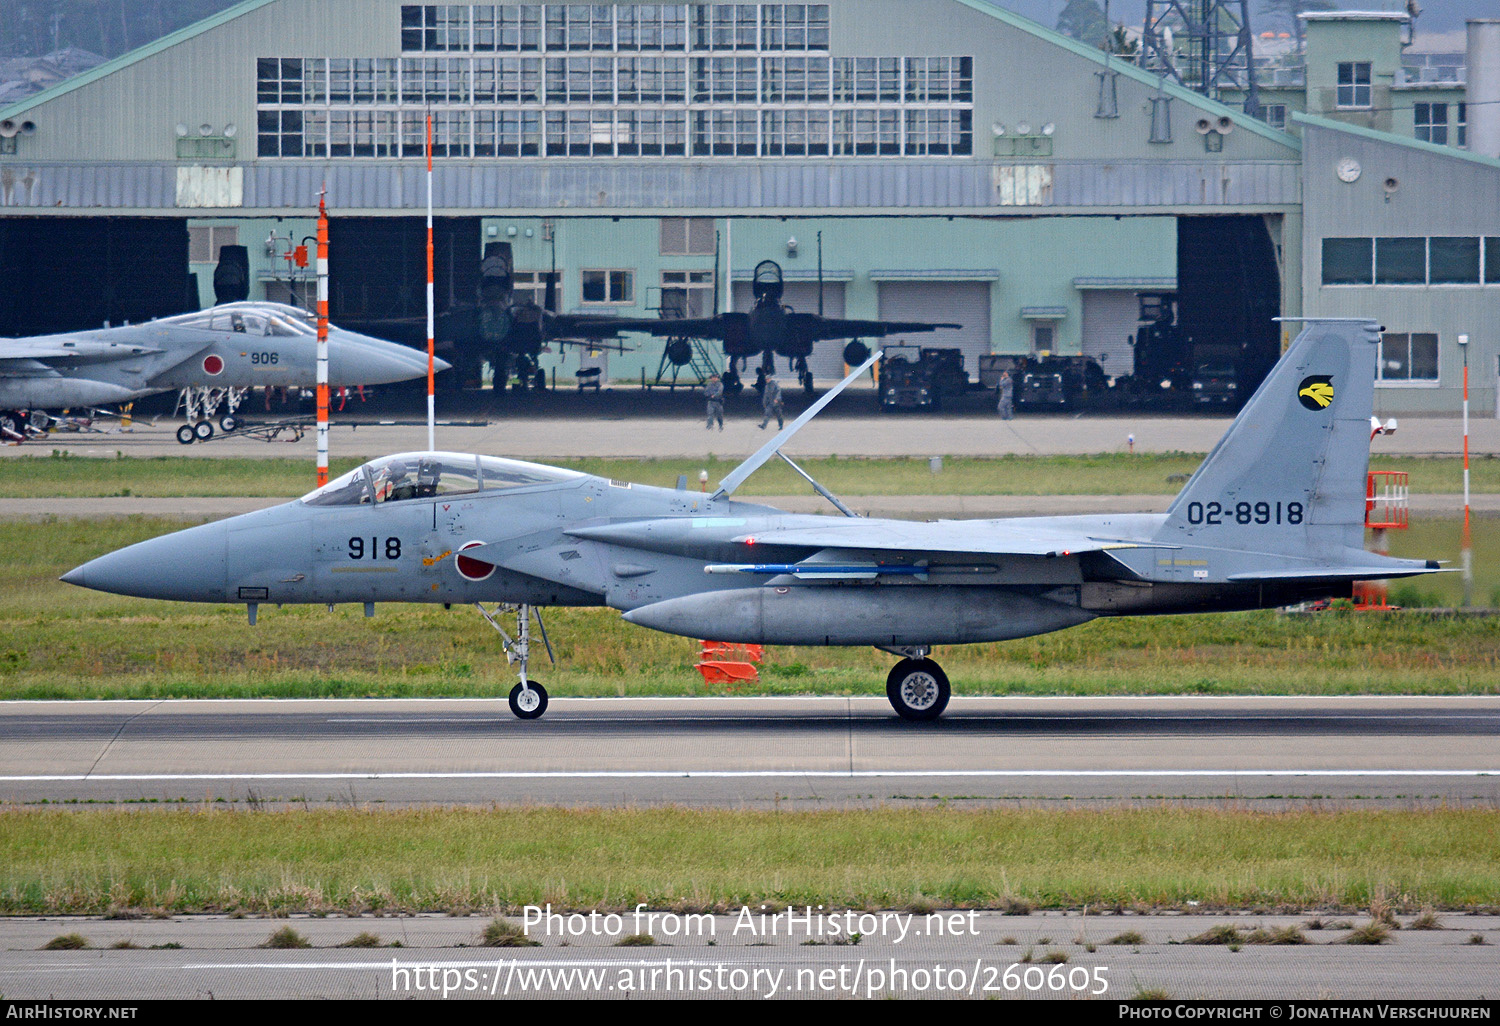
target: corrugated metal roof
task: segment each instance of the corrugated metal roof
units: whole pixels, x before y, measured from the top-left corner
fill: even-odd
[[[435,206],[441,210],[561,215],[624,212],[728,213],[745,210],[830,210],[1018,213],[1100,208],[1174,213],[1193,208],[1285,209],[1301,203],[1300,161],[1196,162],[1050,161],[1050,185],[1045,191],[1021,193],[999,189],[996,165],[973,161],[791,162],[678,163],[614,161],[604,165],[579,161],[522,163],[440,162],[435,175]],[[326,181],[330,203],[344,210],[417,210],[425,204],[425,175],[419,166],[369,162],[276,162],[244,164],[242,209],[304,211],[311,208]],[[176,210],[178,172],[192,165],[137,163],[6,163],[0,164],[0,208]],[[1483,160],[1448,150],[1459,159]]]

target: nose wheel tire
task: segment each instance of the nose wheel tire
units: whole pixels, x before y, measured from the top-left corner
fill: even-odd
[[[177,439],[181,444],[190,445],[194,442],[196,435],[192,425],[183,425],[177,429],[176,435]]]
[[[219,418],[219,429],[226,434],[232,433],[239,427],[239,422],[236,416],[232,414],[226,414]]]
[[[890,672],[887,682],[887,696],[897,714],[904,719],[912,721],[929,721],[941,716],[952,696],[948,678],[936,661],[925,659],[902,659]]]
[[[524,720],[537,719],[544,714],[548,706],[548,695],[544,687],[534,680],[530,680],[527,688],[520,684],[515,685],[509,694],[509,706],[515,716]]]

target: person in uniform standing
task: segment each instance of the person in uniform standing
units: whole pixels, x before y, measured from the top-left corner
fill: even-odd
[[[1007,420],[1013,419],[1014,414],[1013,393],[1013,381],[1008,371],[1002,371],[1000,376],[998,390],[998,411],[1002,419]]]
[[[769,421],[773,416],[777,419],[779,429],[784,428],[784,405],[780,385],[774,377],[768,377],[765,381],[762,393],[763,419],[759,426],[763,429],[767,427]]]
[[[703,390],[707,408],[707,419],[706,428],[711,430],[717,420],[719,430],[723,431],[724,417],[724,389],[719,374],[711,375]]]

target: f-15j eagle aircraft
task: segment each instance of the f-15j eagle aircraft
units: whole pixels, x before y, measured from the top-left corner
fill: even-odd
[[[23,411],[50,410],[121,403],[159,392],[186,390],[225,390],[255,387],[312,387],[316,382],[316,327],[309,314],[294,307],[270,302],[237,302],[140,324],[0,341],[0,436],[12,439],[23,437]],[[426,374],[426,355],[410,348],[331,326],[329,333],[329,380],[333,386],[375,385],[418,378]],[[181,428],[178,439],[188,442],[213,435],[207,420]],[[449,365],[439,360],[437,370]]]
[[[517,613],[517,637],[501,632],[521,675],[509,703],[522,719],[543,714],[547,691],[528,674],[531,624],[542,606],[610,606],[632,623],[684,636],[757,644],[873,646],[900,657],[888,679],[888,697],[899,716],[920,721],[940,716],[950,697],[949,681],[931,654],[933,646],[1005,640],[1055,631],[1100,617],[1242,610],[1348,594],[1354,581],[1414,576],[1438,570],[1436,563],[1379,556],[1362,548],[1369,429],[1380,328],[1371,320],[1312,320],[1165,513],[920,522],[856,517],[815,481],[844,516],[793,515],[731,498],[737,487],[838,393],[833,390],[727,477],[711,495],[626,484],[567,470],[483,456],[434,452],[397,455],[371,462],[295,502],[149,540],[90,561],[61,578],[76,585],[145,598],[246,604],[253,624],[258,604],[364,602],[368,616],[380,601],[471,602],[500,630],[485,601]]]

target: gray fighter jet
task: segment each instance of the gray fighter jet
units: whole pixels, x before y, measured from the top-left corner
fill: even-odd
[[[1256,609],[1349,594],[1354,581],[1430,574],[1438,564],[1376,555],[1362,548],[1369,429],[1380,328],[1367,320],[1311,321],[1165,513],[920,522],[857,518],[815,481],[844,516],[793,515],[731,498],[737,487],[784,444],[839,391],[834,390],[727,477],[711,495],[627,484],[566,470],[477,455],[411,452],[374,461],[292,503],[159,537],[95,559],[62,577],[71,584],[145,598],[246,604],[253,624],[258,604],[363,602],[370,616],[377,601],[472,603],[500,630],[485,601],[518,614],[515,638],[501,630],[508,656],[521,667],[509,704],[517,716],[534,719],[547,708],[546,690],[528,674],[532,621],[544,606],[610,606],[632,623],[688,637],[757,644],[873,646],[901,657],[886,682],[891,704],[904,719],[933,720],[949,702],[949,681],[931,655],[932,646],[1022,638],[1081,624],[1097,617]]]
[[[312,387],[316,382],[316,325],[310,314],[291,306],[266,302],[240,302],[136,325],[81,331],[0,342],[0,435],[13,439],[23,436],[25,416],[20,412],[96,406],[127,402],[154,393],[195,389],[227,390],[254,387]],[[426,354],[406,347],[331,326],[329,336],[329,377],[333,386],[374,385],[414,379],[426,375]],[[438,360],[439,371],[449,365]]]

